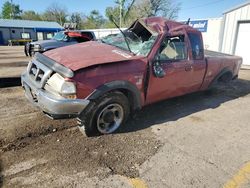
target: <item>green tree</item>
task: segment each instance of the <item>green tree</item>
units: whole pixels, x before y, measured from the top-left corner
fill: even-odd
[[[70,20],[68,20],[72,23],[76,23],[77,25],[77,27],[75,28],[79,29],[83,29],[84,28],[83,21],[83,15],[82,17],[81,13],[77,12],[73,13],[70,15]]]
[[[25,11],[21,14],[21,18],[24,20],[34,20],[41,21],[42,20],[40,15],[34,11],[28,10],[30,11]]]
[[[21,10],[19,5],[17,4],[9,3],[11,2],[7,1],[3,4],[1,15],[3,16],[0,16],[4,19],[21,19],[20,13],[21,15],[22,11],[23,10]]]
[[[113,21],[109,19],[112,17],[116,23],[119,23],[120,27],[126,26],[130,24],[131,12],[135,3],[135,0],[116,0],[115,3],[116,5],[113,7],[107,7],[105,13],[110,22],[112,22]]]
[[[54,3],[50,5],[45,11],[42,16],[42,19],[46,21],[54,21],[60,24],[61,25],[63,25],[67,20],[68,13],[66,7],[63,6],[57,3]]]
[[[180,10],[181,5],[180,3],[176,3],[172,0],[142,0],[138,2],[136,6],[136,9],[138,13],[138,17],[147,17],[156,16],[160,16],[164,17],[168,19],[174,19],[178,18],[178,14]]]
[[[92,10],[90,14],[85,18],[84,23],[84,28],[87,29],[98,29],[103,27],[105,23],[106,20],[104,18],[99,12],[100,11],[94,10]]]

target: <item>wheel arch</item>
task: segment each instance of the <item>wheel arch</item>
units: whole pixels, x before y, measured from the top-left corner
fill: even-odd
[[[233,73],[229,68],[225,68],[221,70],[213,80],[210,84],[209,87],[209,88],[213,87],[216,83],[220,82],[222,80],[220,80],[223,76],[228,75],[231,80],[233,77]]]
[[[115,91],[119,91],[123,93],[128,99],[130,103],[132,111],[133,110],[141,109],[142,105],[140,92],[137,87],[133,84],[131,82],[122,80],[117,80],[119,81],[114,81],[106,83],[98,87],[88,98],[90,100],[95,100],[100,97],[109,92]]]

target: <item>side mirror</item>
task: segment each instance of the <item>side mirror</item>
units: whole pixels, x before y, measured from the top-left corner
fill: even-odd
[[[151,67],[153,67],[153,71],[154,75],[158,78],[162,78],[165,77],[166,74],[163,68],[162,68],[160,55],[157,55],[154,60],[153,62],[153,66]]]

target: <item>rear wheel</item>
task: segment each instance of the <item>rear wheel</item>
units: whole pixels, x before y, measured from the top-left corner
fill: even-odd
[[[83,125],[87,136],[94,136],[102,134],[109,134],[114,132],[126,121],[129,114],[130,109],[129,106],[129,102],[126,96],[122,93],[118,91],[114,91],[116,92],[111,92],[98,99],[91,104],[89,106],[80,117],[82,127]]]
[[[218,79],[218,81],[216,82],[221,83],[226,83],[226,84],[230,82],[231,80],[232,82],[233,76],[231,72],[228,72],[224,74]]]
[[[210,86],[205,92],[206,94],[210,95],[216,93],[218,90],[219,89],[226,87],[233,79],[233,74],[231,72],[227,72],[223,74],[218,78],[214,81],[213,82]]]

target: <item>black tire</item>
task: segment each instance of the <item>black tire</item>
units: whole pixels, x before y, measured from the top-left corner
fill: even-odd
[[[26,43],[24,47],[24,52],[27,57],[29,56],[28,52],[27,51],[27,47],[28,49],[27,45],[28,47],[29,43]]]
[[[99,98],[95,101],[91,102],[89,105],[80,116],[79,118],[81,121],[81,126],[84,126],[85,134],[88,136],[97,136],[103,134],[108,134],[112,133],[116,131],[120,128],[122,124],[124,124],[128,117],[130,112],[130,107],[128,99],[124,94],[118,91],[114,91],[106,94],[100,98]],[[120,124],[114,131],[106,133],[100,132],[99,127],[97,124],[99,121],[101,113],[105,113],[102,111],[104,110],[108,107],[113,104],[118,106],[122,108],[123,112],[123,117]],[[114,116],[114,113],[113,115],[110,116]]]
[[[233,74],[231,72],[227,72],[223,74],[218,77],[218,75],[216,78],[210,85],[208,89],[204,92],[209,95],[213,94],[217,92],[219,88],[222,88],[229,84],[230,84],[233,79]]]

